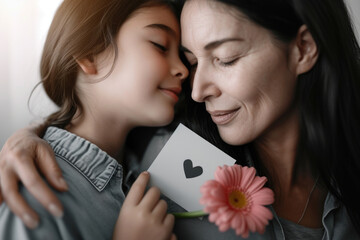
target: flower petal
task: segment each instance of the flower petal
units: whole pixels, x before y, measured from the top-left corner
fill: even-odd
[[[252,183],[248,188],[247,192],[250,194],[251,194],[258,191],[263,187],[267,180],[267,178],[265,177],[260,177],[256,176]]]
[[[221,221],[226,222],[230,222],[230,221],[234,216],[237,213],[235,212],[230,209],[226,210],[228,211],[224,211],[221,215],[223,216],[220,217]]]
[[[230,228],[230,224],[226,222],[227,223],[224,223],[218,226],[219,227],[219,231],[221,232],[225,232],[226,231]]]
[[[239,234],[237,232],[237,235],[241,235],[243,239],[244,238],[248,238],[249,234],[249,230],[245,231],[244,232]]]
[[[252,195],[252,200],[254,204],[261,205],[269,205],[273,203],[274,201],[274,194],[272,190],[268,188],[264,188],[260,190]]]
[[[204,205],[204,211],[209,212],[209,221],[215,223],[218,227],[220,231],[227,231],[230,227],[235,230],[236,234],[247,238],[251,232],[257,231],[263,233],[267,224],[272,217],[272,213],[268,208],[264,206],[273,203],[274,199],[274,194],[270,188],[263,187],[267,180],[266,177],[257,177],[255,168],[243,167],[239,165],[229,166],[225,165],[222,167],[218,167],[215,173],[215,180],[207,181],[201,188],[202,197],[200,199],[200,203]],[[238,208],[232,206],[239,201],[240,194],[245,194],[246,202],[244,202],[244,207]],[[238,196],[233,194],[240,192]]]
[[[239,213],[235,215],[231,221],[231,227],[234,229],[245,229],[246,225],[244,218],[244,216],[240,213]]]
[[[233,227],[231,228],[235,229],[237,235],[242,235],[243,238],[247,238],[249,234],[249,229],[244,217],[242,214],[238,214],[240,215],[237,215],[236,220],[234,219],[237,223],[233,223],[235,224],[231,226]]]
[[[219,215],[219,213],[215,212],[214,213],[210,213],[208,219],[210,222],[214,222],[218,219]]]
[[[252,210],[252,215],[254,215],[258,218],[261,219],[264,224],[268,224],[268,220],[271,220],[273,217],[273,215],[271,211],[266,207],[260,205],[255,207]]]
[[[242,174],[241,187],[245,190],[247,190],[251,183],[252,183],[255,176],[256,172],[254,168],[243,167],[242,170]]]
[[[214,180],[209,180],[207,181],[200,187],[200,191],[201,193],[205,193],[209,191],[210,189],[220,187],[222,186],[216,181]]]
[[[234,177],[232,173],[232,168],[226,165],[225,164],[221,172],[221,173],[218,174],[219,180],[220,183],[224,186],[229,187],[227,186],[232,186],[234,183]]]

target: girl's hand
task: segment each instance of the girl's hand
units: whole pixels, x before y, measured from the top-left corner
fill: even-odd
[[[121,239],[134,240],[145,239],[152,240],[150,239],[163,240],[176,239],[176,238],[172,231],[174,224],[174,216],[170,214],[167,214],[167,204],[164,200],[160,200],[160,192],[158,188],[152,187],[145,193],[146,186],[149,180],[150,176],[148,172],[142,172],[132,186],[125,200],[120,212],[114,231],[113,239]]]
[[[22,219],[26,226],[30,228],[36,227],[39,220],[38,216],[29,206],[19,192],[18,185],[19,181],[22,182],[29,192],[47,209],[55,216],[61,216],[63,209],[60,202],[41,177],[38,171],[42,173],[51,186],[60,191],[66,191],[67,187],[60,170],[56,162],[52,148],[36,134],[38,129],[34,128],[26,128],[18,131],[9,138],[3,147],[0,153],[0,203],[3,199],[9,207],[16,215]]]

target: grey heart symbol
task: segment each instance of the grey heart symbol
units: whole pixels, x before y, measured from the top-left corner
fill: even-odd
[[[186,178],[194,178],[200,176],[203,172],[203,171],[202,167],[199,166],[193,167],[193,164],[191,160],[190,159],[186,159],[183,164],[185,174]]]

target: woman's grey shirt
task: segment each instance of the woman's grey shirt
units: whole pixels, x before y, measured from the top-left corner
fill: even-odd
[[[123,168],[117,161],[93,144],[65,130],[53,127],[49,127],[46,132],[44,138],[53,148],[57,162],[69,187],[69,191],[61,193],[56,191],[57,196],[64,206],[64,216],[61,218],[56,218],[49,214],[47,210],[40,205],[24,187],[21,187],[21,193],[33,209],[39,214],[40,220],[39,226],[34,230],[27,229],[17,217],[11,212],[6,204],[2,204],[0,208],[0,240],[22,240],[33,239],[40,240],[81,239],[92,240],[111,239],[114,227],[121,207],[125,197],[122,187],[123,183]]]
[[[328,194],[324,204],[323,214],[322,218],[323,228],[313,229],[305,227],[278,217],[271,206],[269,206],[273,213],[274,217],[267,227],[265,234],[251,233],[247,240],[264,239],[289,240],[313,240],[317,239],[328,240],[342,240],[349,239],[354,240],[360,238],[350,220],[345,207],[332,195]],[[174,232],[179,240],[220,240],[243,239],[235,235],[235,231],[231,229],[223,233],[220,232],[215,224],[209,222],[207,216],[201,219],[197,218],[185,219],[176,219],[175,223]],[[143,158],[140,162],[140,171],[145,170],[148,168],[170,136],[170,132],[160,129],[149,144]],[[180,212],[185,210],[169,199],[164,198],[168,201],[168,212]]]

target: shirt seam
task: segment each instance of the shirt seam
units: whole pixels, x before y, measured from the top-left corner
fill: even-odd
[[[55,153],[56,156],[64,160],[65,161],[75,169],[82,175],[83,175],[86,180],[91,183],[91,184],[98,192],[102,192],[107,185],[114,174],[115,170],[116,172],[117,167],[114,167],[106,181],[103,185],[102,187],[99,187],[95,185],[95,184],[85,173],[69,160],[61,155]]]

